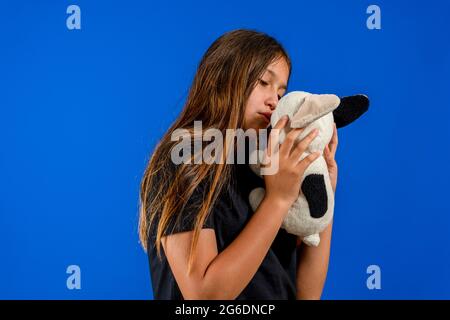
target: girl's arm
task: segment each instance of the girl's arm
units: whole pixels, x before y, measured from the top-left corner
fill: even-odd
[[[322,294],[323,289],[327,274],[329,261],[332,229],[332,221],[321,234],[320,232],[320,243],[318,247],[316,247],[301,245],[298,248],[299,251],[297,269],[297,299],[320,299]]]
[[[228,247],[218,254],[214,230],[210,229],[202,229],[197,247],[195,252],[193,269],[189,276],[186,271],[192,231],[174,234],[162,238],[163,247],[178,285],[185,299],[219,299],[223,300],[234,299],[239,295],[252,279],[261,264],[278,232],[289,207],[285,202],[278,202],[274,199],[265,198],[245,227],[238,236]]]
[[[305,170],[314,160],[318,158],[319,154],[312,154],[300,161],[298,160],[311,142],[317,135],[317,131],[311,133],[294,147],[294,141],[304,129],[294,129],[287,135],[278,152],[271,156],[272,136],[278,130],[272,130],[268,145],[268,154],[271,165],[277,163],[280,168],[272,175],[265,175],[266,192],[265,197],[240,234],[222,252],[218,253],[214,230],[202,229],[196,250],[193,254],[195,263],[189,275],[187,272],[187,268],[192,231],[174,234],[162,239],[163,248],[176,281],[185,299],[235,299],[244,289],[254,276],[266,255],[280,228],[289,208],[298,196],[301,178]],[[286,125],[288,118],[284,116],[273,129],[281,129]]]
[[[320,235],[321,240],[318,247],[309,247],[305,245],[301,246],[301,238],[297,240],[299,251],[297,269],[297,299],[320,299],[326,278],[328,270],[330,251],[332,228],[332,221]],[[335,194],[336,191],[337,180],[338,172],[338,167],[335,158],[338,142],[337,128],[335,124],[330,144],[324,148],[324,157],[326,161],[330,178],[332,189]]]

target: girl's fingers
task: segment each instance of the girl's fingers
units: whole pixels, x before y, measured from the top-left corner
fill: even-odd
[[[285,141],[284,139],[282,146],[283,150],[281,151],[281,155],[285,156],[289,156],[289,154],[290,154],[294,144],[298,137],[304,129],[305,128],[296,128],[292,130],[286,135]]]
[[[332,138],[331,143],[332,141],[332,146],[335,148],[329,151],[335,152],[338,144],[338,137],[336,124],[334,124],[334,129]]]
[[[324,149],[324,156],[327,160],[330,156],[330,150],[327,144]]]
[[[325,146],[324,151],[324,157],[326,162],[328,166],[334,162],[335,160],[334,161],[334,156],[332,155],[328,146]]]
[[[281,117],[274,127],[272,129],[269,136],[267,148],[267,153],[266,153],[269,157],[271,154],[271,150],[273,150],[275,146],[276,143],[278,143],[279,135],[279,130],[285,127],[289,119],[287,115],[283,115],[285,116]],[[271,145],[274,144],[273,146]]]
[[[307,167],[318,158],[321,154],[320,152],[315,152],[302,159],[296,166],[296,168],[299,170],[306,170]]]
[[[295,160],[299,161],[300,158],[312,141],[316,138],[318,134],[318,130],[316,129],[312,131],[305,137],[294,147],[292,152],[290,156],[294,158]]]
[[[329,150],[332,156],[334,157],[337,149],[338,141],[337,131],[336,124],[334,124],[333,134],[330,142],[328,146],[329,146]]]

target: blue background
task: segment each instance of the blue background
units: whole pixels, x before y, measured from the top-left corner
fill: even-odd
[[[30,1],[1,1],[0,20],[0,299],[153,299],[146,254],[139,246],[137,233],[139,181],[154,145],[180,111],[200,58],[209,45],[224,32],[238,28],[252,28],[269,33],[282,42],[291,56],[293,68],[289,89],[343,95],[365,92],[371,99],[371,109],[357,122],[340,130],[337,158],[340,169],[329,272],[323,295],[323,299],[450,299],[450,206],[448,201],[450,114],[449,102],[450,44],[448,17],[450,6],[448,1],[314,1],[247,1],[229,0],[220,2],[174,1]],[[372,3],[381,7],[381,31],[366,28],[367,8]],[[81,267],[81,290],[68,290],[66,268],[73,263]],[[71,3],[81,7],[81,30],[68,30],[66,9]],[[369,290],[366,285],[368,265],[381,267],[381,290]]]

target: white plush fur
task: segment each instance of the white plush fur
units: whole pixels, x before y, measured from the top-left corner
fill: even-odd
[[[283,222],[282,227],[289,233],[299,236],[305,244],[313,246],[318,246],[320,242],[319,234],[331,221],[333,217],[334,207],[334,193],[332,189],[327,167],[323,154],[324,148],[330,141],[333,133],[334,121],[332,111],[339,106],[340,100],[336,95],[317,95],[300,91],[295,91],[288,94],[281,99],[271,117],[271,124],[273,128],[283,115],[288,114],[290,121],[286,128],[281,130],[279,144],[283,142],[287,133],[293,128],[298,127],[303,127],[305,128],[298,138],[300,140],[310,133],[315,128],[319,129],[319,134],[313,141],[301,157],[301,159],[316,151],[320,151],[322,155],[313,162],[305,171],[302,181],[307,176],[311,174],[320,174],[324,175],[328,201],[328,208],[326,214],[320,218],[314,218],[310,215],[308,203],[305,198],[300,189],[298,198],[291,207],[286,217]],[[263,187],[252,190],[249,196],[249,200],[252,208],[256,210],[263,198],[265,193]],[[259,165],[250,165],[253,171],[261,177]]]

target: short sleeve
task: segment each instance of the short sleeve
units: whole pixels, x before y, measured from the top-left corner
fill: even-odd
[[[170,218],[165,234],[166,235],[189,231],[194,230],[196,218],[201,208],[201,206],[206,196],[206,189],[203,184],[200,184],[194,191],[192,195],[181,210],[181,211]],[[202,228],[210,228],[214,229],[213,214],[213,208],[211,208],[210,212],[205,220]]]

